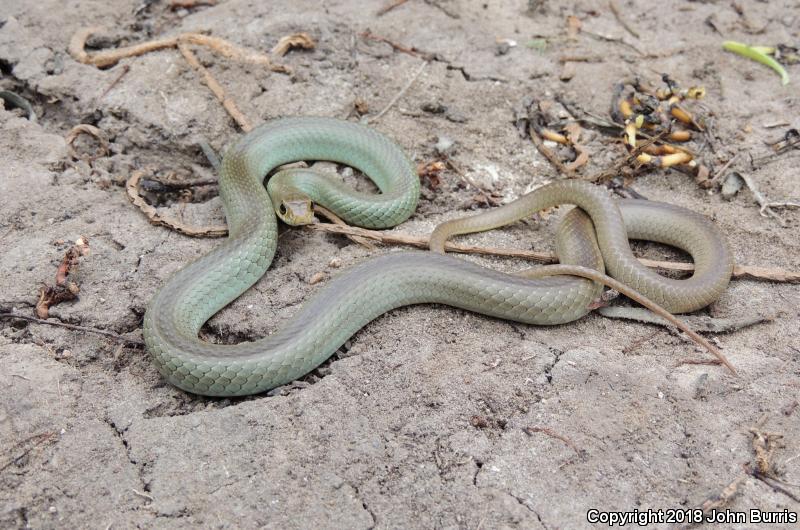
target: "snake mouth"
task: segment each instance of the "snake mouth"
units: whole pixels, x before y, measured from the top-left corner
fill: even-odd
[[[286,223],[290,225],[300,225],[311,224],[314,219],[313,210],[311,200],[307,198],[301,199],[282,200],[277,211],[279,217]]]

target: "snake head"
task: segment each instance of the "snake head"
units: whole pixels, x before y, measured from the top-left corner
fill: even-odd
[[[280,202],[277,208],[277,214],[279,218],[287,224],[295,226],[300,225],[304,225],[313,223],[314,217],[311,199],[307,197],[298,197],[294,198],[283,198]]]

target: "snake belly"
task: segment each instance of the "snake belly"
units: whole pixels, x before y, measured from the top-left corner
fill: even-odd
[[[284,327],[260,340],[232,345],[211,344],[198,339],[200,328],[208,319],[254,284],[270,266],[277,244],[276,198],[269,196],[262,179],[277,166],[301,160],[328,160],[352,166],[370,176],[382,193],[360,194],[324,177],[305,174],[295,187],[351,224],[376,228],[394,226],[411,216],[419,197],[419,181],[413,166],[397,145],[383,135],[361,125],[328,118],[291,118],[272,121],[242,137],[224,156],[220,177],[220,193],[230,233],[222,244],[174,274],[152,299],[145,313],[143,330],[146,346],[161,374],[172,384],[188,392],[213,396],[233,396],[259,393],[287,383],[313,370],[367,323],[393,308],[420,303],[440,303],[496,317],[531,324],[562,324],[584,316],[603,287],[586,279],[558,276],[533,280],[498,272],[461,259],[430,252],[393,252],[367,261],[344,272],[307,301]],[[603,270],[605,264],[611,273],[676,311],[689,311],[710,303],[725,290],[733,265],[729,250],[715,227],[704,217],[676,206],[646,201],[613,201],[604,190],[584,182],[562,181],[545,186],[505,207],[505,212],[480,221],[461,220],[449,222],[448,235],[509,224],[533,207],[539,209],[564,203],[580,206],[567,214],[557,230],[556,246],[560,262]],[[628,247],[628,236],[671,244],[692,254],[696,271],[688,280],[673,280],[659,276],[639,264]]]

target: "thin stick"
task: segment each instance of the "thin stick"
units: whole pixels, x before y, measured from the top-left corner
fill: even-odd
[[[498,203],[491,195],[490,193],[485,190],[470,177],[448,156],[444,155],[443,157],[444,161],[462,180],[475,189],[483,196],[487,204],[492,205],[497,205]]]
[[[316,223],[311,225],[305,225],[310,229],[331,233],[346,235],[355,235],[392,245],[404,245],[427,249],[429,245],[429,236],[417,236],[400,232],[382,232],[351,226],[342,226],[326,223]],[[527,250],[511,249],[465,245],[451,242],[447,242],[444,247],[448,251],[469,254],[490,255],[525,259],[543,263],[554,263],[558,260],[554,254]],[[743,279],[765,280],[777,282],[794,283],[800,283],[800,272],[790,271],[779,268],[742,265],[735,265],[732,277]],[[640,262],[648,267],[662,270],[690,272],[694,270],[693,263],[661,261],[639,258]]]
[[[714,177],[701,185],[701,187],[710,188],[721,181],[733,163],[738,159],[739,153],[735,153],[720,169],[716,171]]]
[[[316,213],[325,217],[331,221],[337,226],[349,226],[340,218],[336,214],[324,207],[318,204],[314,204],[313,208]],[[368,239],[361,236],[346,234],[346,237],[354,242],[363,246],[370,250],[375,250],[375,246],[370,243]]]
[[[760,214],[765,217],[770,216],[777,220],[781,226],[786,226],[786,221],[776,212],[771,208],[769,202],[759,190],[753,179],[747,173],[738,173],[746,185],[753,195],[753,196],[760,207]]]
[[[701,315],[691,315],[682,317],[684,321],[694,329],[702,332],[727,333],[765,322],[770,322],[774,320],[775,316],[765,316],[755,315],[726,318],[717,318]],[[599,313],[608,318],[624,319],[665,326],[670,324],[648,311],[641,308],[620,306],[607,306],[596,309]]]
[[[540,268],[524,270],[515,274],[529,278],[566,274],[583,277],[603,284],[621,293],[645,307],[681,330],[697,343],[705,348],[715,356],[736,376],[738,375],[735,369],[722,352],[680,320],[657,304],[645,296],[626,285],[596,270],[584,267],[571,265],[552,265]]]
[[[379,36],[367,31],[360,34],[362,38],[388,44],[396,51],[424,59],[424,60],[429,61],[434,59],[434,54],[424,52],[414,47],[409,47],[396,43],[385,37]]]
[[[151,223],[157,226],[163,226],[192,237],[222,237],[227,235],[227,226],[194,227],[187,225],[176,219],[159,214],[157,210],[143,199],[139,193],[138,186],[139,181],[144,174],[140,169],[139,171],[134,171],[126,183],[126,191],[130,201],[143,212]]]
[[[620,10],[618,6],[614,0],[609,0],[609,7],[619,24],[623,26],[623,28],[636,38],[640,38],[640,34],[623,18]]]
[[[376,14],[376,16],[381,16],[385,14],[393,9],[402,5],[409,0],[395,0],[379,10]]]
[[[424,60],[422,63],[406,84],[391,100],[378,114],[373,117],[365,119],[365,123],[371,123],[379,119],[406,93],[420,75],[429,62]]]
[[[183,8],[188,9],[203,6],[213,6],[217,4],[217,0],[171,0],[169,6],[171,10],[175,10]]]
[[[104,98],[121,80],[130,70],[130,65],[126,64],[121,67],[121,71],[117,77],[113,80],[105,90],[98,98],[99,101]]]
[[[89,54],[85,49],[86,40],[93,34],[99,32],[102,28],[92,27],[78,30],[71,39],[68,48],[70,55],[76,60],[85,64],[91,64],[100,68],[111,66],[123,59],[141,55],[154,51],[169,48],[176,48],[179,43],[184,43],[204,46],[217,53],[227,58],[264,66],[275,72],[291,73],[291,69],[286,66],[274,63],[267,55],[237,46],[226,40],[198,33],[182,33],[177,36],[153,40],[131,46]]]
[[[223,88],[203,65],[199,61],[196,56],[185,43],[178,43],[177,47],[189,64],[203,76],[203,81],[222,104],[225,109],[244,132],[249,132],[254,127],[238,108],[234,101],[227,97]]]
[[[123,337],[115,333],[99,329],[58,322],[22,315],[15,313],[0,313],[0,319],[19,319],[31,322],[74,330],[87,332],[105,336],[117,341],[141,346],[144,344],[141,340]]]
[[[544,145],[544,141],[538,134],[533,126],[529,126],[529,135],[537,149],[559,172],[568,178],[575,178],[575,173],[566,167],[552,151]]]
[[[552,429],[547,427],[533,426],[529,426],[522,429],[528,436],[532,436],[535,433],[542,433],[559,440],[575,451],[578,456],[582,456],[582,450],[573,442],[567,437],[556,432]]]

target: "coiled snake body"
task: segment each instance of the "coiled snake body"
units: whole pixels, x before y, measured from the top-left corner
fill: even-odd
[[[209,344],[197,338],[199,330],[208,319],[254,284],[270,266],[277,244],[276,214],[292,224],[311,222],[311,201],[323,205],[351,224],[372,228],[392,227],[411,216],[418,201],[419,181],[414,168],[398,146],[381,134],[358,124],[323,118],[294,118],[272,121],[246,135],[225,154],[221,168],[220,189],[230,236],[219,246],[173,275],[148,305],[143,324],[146,345],[161,373],[173,384],[191,393],[219,396],[255,394],[289,382],[317,367],[364,325],[392,308],[419,303],[441,303],[513,321],[534,324],[562,324],[584,316],[603,286],[589,280],[561,275],[534,280],[497,272],[460,259],[431,252],[394,252],[367,261],[343,273],[303,305],[298,314],[283,328],[260,340],[234,345]],[[497,210],[440,225],[432,235],[432,247],[439,250],[449,235],[488,229],[510,223],[541,209],[564,203],[577,205],[559,225],[556,244],[560,262],[604,270],[674,312],[693,311],[715,300],[728,285],[733,263],[723,238],[705,217],[672,205],[635,200],[613,201],[604,190],[579,181],[557,181]],[[628,245],[628,237],[658,241],[682,248],[693,256],[696,271],[687,281],[663,278],[638,263]],[[382,193],[364,195],[306,169],[283,170],[271,177],[265,190],[262,178],[278,166],[300,160],[328,160],[353,166],[371,177]]]

